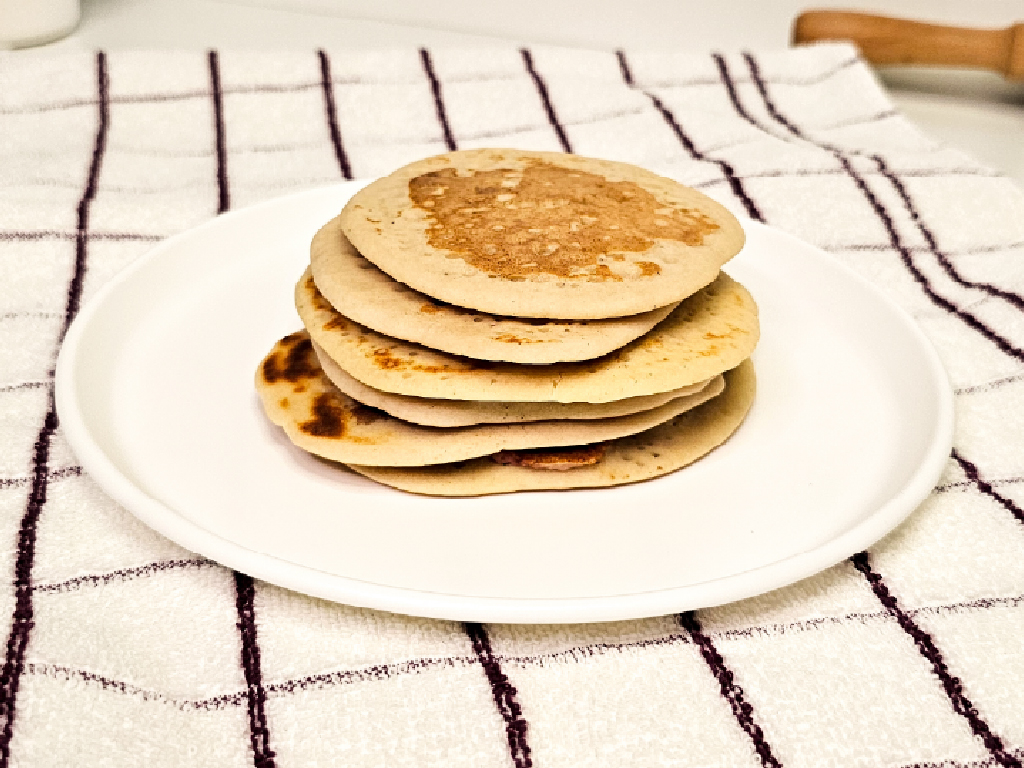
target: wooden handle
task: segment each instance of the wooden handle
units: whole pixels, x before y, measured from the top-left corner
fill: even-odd
[[[848,12],[826,11],[808,11],[797,17],[793,29],[793,43],[803,43],[827,40],[848,40],[857,44],[866,59],[875,64],[916,64],[977,67],[994,70],[1014,79],[1024,79],[1024,23],[1018,23],[1004,29],[990,30],[937,25],[882,16]]]

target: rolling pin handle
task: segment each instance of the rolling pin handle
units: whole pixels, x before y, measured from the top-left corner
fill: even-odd
[[[1024,80],[1024,23],[1016,23],[1010,28],[1011,34],[1007,54],[1007,63],[1004,71],[1007,78],[1015,80]]]
[[[847,40],[856,44],[867,61],[879,65],[906,64],[976,67],[997,71],[1011,79],[1024,79],[1024,22],[1002,29],[979,29],[931,24],[909,20],[854,12],[832,11],[807,11],[798,16],[793,26],[792,39],[795,44],[831,40]]]

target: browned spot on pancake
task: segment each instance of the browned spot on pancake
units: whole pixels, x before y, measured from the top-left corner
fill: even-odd
[[[711,344],[706,350],[701,350],[697,353],[701,356],[706,357],[716,356],[719,352],[719,348],[716,344]]]
[[[543,343],[546,341],[555,341],[558,339],[525,339],[510,333],[504,333],[494,337],[493,340],[505,343],[512,343],[522,345],[522,344]]]
[[[653,276],[661,273],[661,266],[653,262],[643,261],[637,261],[636,264],[641,270],[642,276]]]
[[[308,276],[304,285],[306,289],[311,295],[313,307],[317,311],[328,311],[332,313],[336,311],[333,306],[321,293],[318,289],[312,276]]]
[[[455,371],[460,371],[482,366],[455,367],[446,365],[429,365],[415,364],[411,361],[394,355],[389,348],[375,348],[368,356],[379,369],[386,370],[392,370],[399,371],[407,369],[427,373],[439,373]]]
[[[320,366],[314,352],[310,338],[305,332],[300,332],[284,338],[276,344],[274,349],[264,360],[261,369],[262,379],[268,384],[285,381],[295,384],[305,379],[314,378],[320,374]]]
[[[360,403],[356,402],[353,409],[351,410],[351,414],[359,425],[367,425],[372,424],[379,420],[390,418],[387,413],[379,409]]]
[[[332,317],[322,325],[323,330],[344,330],[348,327],[348,323],[347,319],[335,310],[335,309],[318,290],[313,280],[312,275],[306,279],[305,287],[310,293],[313,306],[315,311],[320,312],[328,312]]]
[[[288,409],[290,404],[289,398],[285,397],[279,400],[279,406],[283,409]]]
[[[426,373],[439,373],[463,370],[461,369],[444,365],[439,366],[435,365],[421,365],[417,364],[412,366],[413,370]]]
[[[614,281],[621,282],[623,278],[613,272],[607,264],[600,264],[596,266],[594,274],[591,279],[599,278],[603,280],[606,279],[610,279]]]
[[[587,325],[587,321],[575,320],[557,320],[553,319],[516,317],[514,322],[536,326],[556,325],[563,326],[572,326]]]
[[[632,181],[611,181],[598,174],[565,168],[553,163],[533,161],[524,170],[500,169],[474,172],[461,177],[451,168],[430,172],[409,180],[409,194],[414,204],[428,214],[426,236],[429,244],[491,275],[511,279],[543,273],[563,278],[621,279],[600,261],[605,256],[648,251],[657,240],[669,240],[692,246],[702,245],[705,236],[719,229],[719,225],[699,211],[665,204],[644,188]]]
[[[382,349],[378,348],[373,350],[371,356],[374,363],[382,370],[402,370],[410,365],[410,361],[394,356],[389,349]]]
[[[598,464],[606,454],[606,443],[558,448],[543,448],[513,451],[502,451],[490,456],[491,460],[498,464],[545,470],[567,470]]]
[[[298,429],[304,433],[314,437],[331,438],[340,438],[345,435],[349,413],[342,398],[334,392],[329,391],[319,393],[315,396],[312,406],[312,419],[298,424]]]
[[[312,419],[296,424],[299,431],[313,437],[329,439],[343,439],[347,442],[362,444],[373,444],[377,441],[371,436],[352,434],[350,429],[353,419],[357,425],[369,425],[381,419],[389,418],[387,414],[377,409],[349,399],[335,391],[329,390],[320,392],[314,397],[311,409]]]
[[[435,314],[442,313],[459,316],[471,316],[484,318],[489,317],[488,315],[469,309],[450,304],[436,299],[434,299],[421,305],[419,311],[428,314]]]
[[[721,334],[716,334],[711,332],[707,332],[703,335],[705,340],[732,338],[738,333],[746,333],[746,330],[730,325],[728,332]]]

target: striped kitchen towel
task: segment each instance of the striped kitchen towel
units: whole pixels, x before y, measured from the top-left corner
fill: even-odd
[[[0,630],[7,635],[0,681],[0,766],[279,766],[435,766],[571,768],[625,766],[935,767],[1023,766],[1024,748],[1024,196],[1009,180],[924,135],[897,112],[853,48],[833,45],[762,53],[592,52],[554,49],[220,52],[7,53],[0,58]],[[112,275],[160,240],[224,212],[291,191],[382,174],[424,155],[481,145],[569,151],[638,163],[699,188],[736,211],[817,244],[879,286],[913,315],[937,347],[957,392],[956,445],[940,484],[908,521],[874,547],[793,586],[727,606],[643,620],[577,626],[481,625],[418,619],[332,604],[262,583],[196,556],[153,533],[101,492],[69,451],[56,416],[52,388],[55,353],[78,308]]]

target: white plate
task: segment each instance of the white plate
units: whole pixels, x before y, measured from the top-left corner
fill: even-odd
[[[253,386],[255,368],[276,339],[301,327],[292,304],[292,287],[308,261],[308,242],[317,228],[336,213],[358,186],[346,184],[291,196],[228,214],[162,243],[104,286],[73,323],[58,360],[55,396],[63,430],[86,470],[106,491],[148,525],[190,550],[277,585],[348,604],[437,618],[515,622],[581,622],[651,616],[729,602],[792,583],[867,547],[902,521],[930,491],[950,453],[953,396],[937,356],[913,321],[874,288],[824,253],[781,232],[748,221],[748,244],[726,269],[750,289],[761,308],[762,338],[754,358],[759,379],[757,399],[745,423],[728,443],[688,469],[651,481],[609,489],[523,493],[468,499],[433,499],[398,492],[305,455],[263,417]]]

